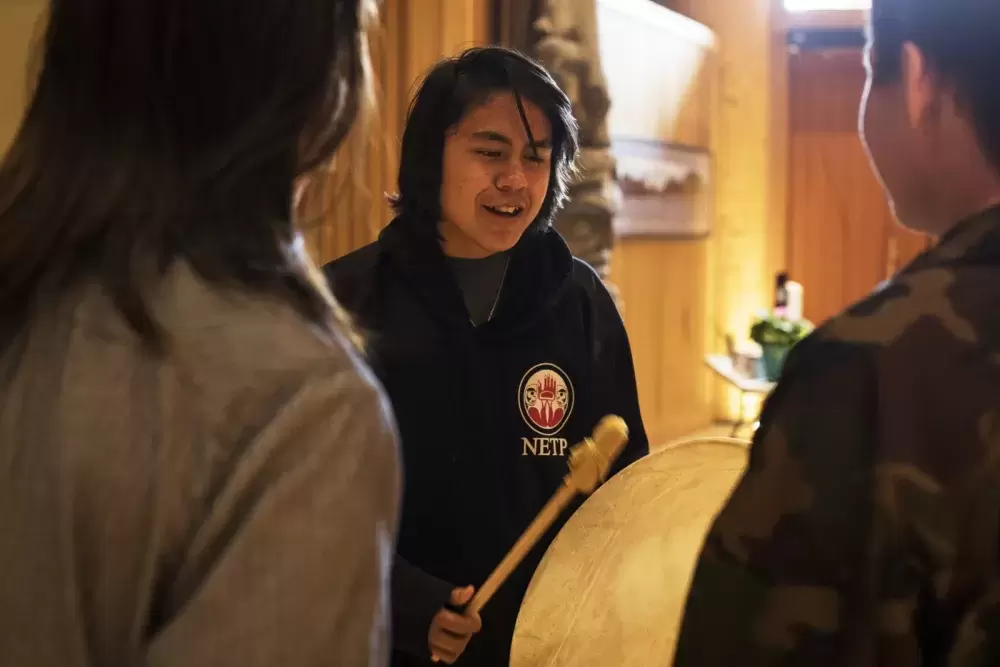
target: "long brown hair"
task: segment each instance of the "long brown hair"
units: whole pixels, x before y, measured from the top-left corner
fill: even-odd
[[[292,304],[308,321],[327,327],[351,328],[315,267],[302,249],[291,217],[294,180],[329,161],[362,107],[367,85],[366,0],[127,0],[51,0],[32,97],[19,131],[0,167],[0,310],[17,331],[36,308],[84,280],[98,280],[133,330],[150,346],[161,351],[165,341],[149,307],[149,291],[172,264],[183,260],[207,282],[278,296]]]

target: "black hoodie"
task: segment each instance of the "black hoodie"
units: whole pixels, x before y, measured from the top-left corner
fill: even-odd
[[[401,437],[405,475],[405,490],[393,583],[394,667],[429,665],[428,632],[432,618],[445,603],[453,587],[480,586],[563,481],[570,447],[589,435],[603,415],[618,414],[629,424],[630,441],[614,469],[619,470],[649,451],[640,414],[632,358],[623,322],[609,293],[591,267],[572,257],[562,237],[553,229],[528,232],[513,250],[492,320],[473,327],[460,290],[437,240],[413,234],[410,222],[399,217],[384,230],[376,242],[324,267],[333,291],[367,334],[370,360],[392,401]],[[567,511],[482,610],[483,627],[456,664],[469,667],[507,667],[515,620],[531,577],[549,543],[568,516]]]

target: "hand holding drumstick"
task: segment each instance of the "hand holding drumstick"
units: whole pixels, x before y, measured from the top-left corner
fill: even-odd
[[[451,665],[460,657],[474,634],[478,633],[482,626],[478,612],[458,612],[448,608],[442,608],[434,617],[429,632],[428,639],[434,662],[443,662]],[[464,608],[473,598],[474,588],[470,586],[465,588],[457,588],[452,591],[448,606],[458,609]]]
[[[456,609],[465,609],[459,613],[444,608],[435,618],[431,628],[431,649],[434,662],[444,661],[450,664],[459,657],[473,635],[481,629],[480,610],[521,561],[577,493],[590,494],[605,477],[627,441],[629,428],[620,417],[610,415],[603,418],[594,431],[593,435],[571,449],[569,464],[570,471],[561,487],[539,513],[484,584],[474,595],[471,587],[453,591],[450,605]],[[452,649],[447,654],[439,653],[434,644],[435,628],[439,626],[439,619],[453,627],[463,629],[465,633],[442,634],[442,638],[450,640],[443,647],[459,648],[456,654]]]

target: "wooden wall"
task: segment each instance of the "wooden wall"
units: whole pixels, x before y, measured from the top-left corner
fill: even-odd
[[[623,315],[631,341],[641,407],[646,428],[652,442],[661,443],[690,433],[711,423],[713,415],[711,378],[702,360],[708,348],[709,324],[711,320],[710,285],[711,242],[626,238],[618,243],[612,259],[612,278],[620,290],[623,302]]]
[[[394,189],[399,139],[406,109],[416,82],[436,60],[489,39],[491,0],[382,0],[379,27],[371,36],[371,52],[376,78],[374,110],[366,126],[359,125],[348,138],[329,174],[317,176],[304,195],[302,228],[317,261],[324,262],[370,242],[390,217],[384,194]],[[29,42],[41,24],[39,20],[47,4],[46,0],[0,0],[0,154],[4,151],[17,128],[24,110],[28,85],[25,74],[30,53]]]
[[[832,51],[795,53],[789,56],[789,110],[788,265],[792,276],[805,286],[805,316],[819,323],[870,292],[880,282],[888,278],[929,244],[929,238],[907,231],[894,221],[881,186],[872,172],[858,133],[858,111],[865,80],[860,48]]]
[[[43,0],[0,0],[0,155],[5,153],[20,124],[24,111],[30,86],[26,73],[31,53],[30,46],[33,38],[43,26],[42,18],[47,2]]]
[[[707,425],[711,420],[710,379],[702,360],[706,351],[711,308],[710,289],[711,239],[676,239],[626,235],[618,240],[612,256],[612,280],[620,290],[624,317],[632,345],[641,405],[646,428],[653,442],[663,442]],[[599,0],[600,50],[612,104],[608,125],[612,136],[660,140],[704,147],[713,147],[715,109],[719,77],[718,58],[712,33],[689,19],[664,11],[652,12],[659,20],[647,20],[625,11],[615,0]]]
[[[769,304],[771,279],[784,263],[783,162],[780,158],[781,115],[774,103],[774,90],[782,83],[773,68],[776,46],[774,26],[780,0],[735,1],[729,0],[666,0],[660,3],[712,29],[719,43],[701,75],[714,90],[712,103],[706,98],[686,104],[683,113],[701,118],[701,126],[711,133],[707,142],[714,155],[716,212],[712,236],[706,241],[678,241],[632,238],[621,239],[613,260],[613,278],[622,290],[626,321],[633,339],[644,412],[652,437],[666,439],[681,436],[718,418],[733,418],[738,408],[738,394],[710,374],[702,361],[706,352],[724,352],[727,333],[745,339],[753,313]],[[699,125],[679,123],[668,138],[681,142],[699,143],[705,138],[692,129]],[[668,70],[671,61],[652,60],[652,66]],[[647,84],[639,89],[655,96],[656,84]]]
[[[716,263],[714,271],[717,282],[714,298],[717,320],[711,324],[717,331],[746,336],[753,313],[770,302],[772,276],[783,260],[784,223],[773,215],[780,206],[775,180],[781,178],[775,145],[775,89],[778,84],[773,66],[774,48],[774,28],[781,0],[757,0],[742,2],[727,0],[669,0],[672,7],[713,29],[718,37],[720,46],[720,94],[714,147],[717,159],[717,226],[714,238]],[[713,349],[718,350],[722,342],[717,336],[713,342]]]
[[[417,83],[428,68],[437,60],[488,40],[491,8],[489,0],[382,0],[379,27],[371,36],[370,48],[376,80],[375,107],[366,124],[357,126],[338,155],[330,173],[316,178],[304,196],[302,225],[307,241],[317,260],[322,263],[351,251],[371,241],[391,217],[385,195],[394,191],[400,139],[407,108]]]

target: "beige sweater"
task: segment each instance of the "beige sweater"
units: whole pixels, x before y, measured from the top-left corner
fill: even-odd
[[[284,303],[209,288],[187,270],[178,268],[164,283],[154,311],[174,343],[166,360],[146,354],[97,288],[34,326],[12,372],[13,350],[0,359],[0,666],[13,667],[289,667],[385,665],[387,658],[387,579],[394,549],[400,483],[393,418],[372,376],[347,346],[328,343]]]

